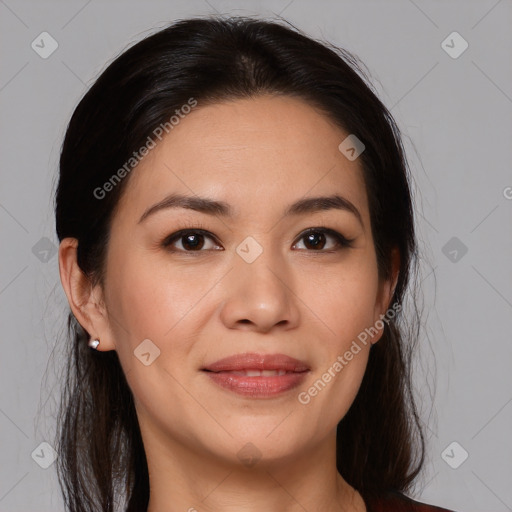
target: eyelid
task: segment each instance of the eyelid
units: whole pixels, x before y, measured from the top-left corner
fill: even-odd
[[[308,228],[300,233],[295,239],[292,246],[294,246],[310,233],[322,233],[333,238],[337,242],[337,247],[330,249],[322,250],[324,249],[317,250],[299,249],[303,252],[316,253],[332,253],[343,249],[352,247],[355,238],[350,239],[333,229],[321,226],[317,226]],[[179,249],[168,249],[175,241],[179,240],[190,233],[200,234],[214,241],[216,245],[221,245],[213,234],[203,225],[199,222],[195,223],[185,227],[165,237],[161,244],[165,248],[174,252],[189,253],[195,254],[220,249],[212,249],[192,251],[187,251]],[[219,250],[225,250],[223,248]]]
[[[216,237],[207,230],[200,228],[196,223],[196,227],[190,228],[184,228],[177,231],[171,234],[164,238],[161,245],[165,248],[169,248],[174,242],[178,241],[182,238],[188,234],[198,234],[202,235],[206,238],[210,238],[216,245],[220,245],[217,240]],[[186,251],[179,249],[171,249],[176,252],[187,253],[194,253],[207,252],[211,250]],[[220,250],[224,250],[223,248]]]
[[[310,250],[305,252],[331,253],[340,249],[352,247],[352,243],[354,242],[355,238],[350,239],[346,237],[337,231],[333,229],[321,226],[317,226],[315,227],[308,228],[300,233],[297,238],[297,241],[299,241],[309,234],[312,233],[322,233],[335,239],[339,247],[333,249],[321,250],[316,251]]]

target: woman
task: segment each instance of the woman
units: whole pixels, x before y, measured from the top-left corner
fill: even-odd
[[[443,511],[405,497],[423,464],[424,441],[411,392],[409,362],[415,336],[406,337],[401,304],[415,266],[417,251],[407,165],[397,125],[363,78],[355,58],[343,50],[332,49],[280,24],[247,18],[182,20],[134,45],[112,62],[82,99],[70,120],[62,150],[56,204],[60,275],[71,308],[69,369],[61,406],[58,471],[68,511],[114,510],[119,502],[126,511],[225,510],[312,511]]]

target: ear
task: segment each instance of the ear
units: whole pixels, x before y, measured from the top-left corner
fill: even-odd
[[[379,341],[383,334],[386,321],[385,315],[391,305],[391,301],[395,290],[398,278],[400,266],[400,253],[398,247],[393,247],[391,255],[391,274],[389,278],[380,280],[378,293],[375,305],[374,316],[374,322],[373,326],[378,332],[372,338],[371,343],[374,344]]]
[[[83,328],[91,335],[92,339],[100,339],[100,344],[96,350],[106,351],[115,349],[115,344],[112,336],[107,312],[103,298],[103,290],[99,284],[93,288],[90,280],[77,264],[77,251],[78,241],[74,238],[66,238],[61,241],[59,248],[59,270],[61,282],[67,297],[72,313]]]

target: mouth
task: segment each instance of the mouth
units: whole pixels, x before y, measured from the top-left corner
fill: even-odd
[[[245,353],[241,354],[236,354],[219,360],[202,368],[202,370],[213,372],[253,372],[257,371],[262,372],[274,371],[294,372],[298,373],[310,370],[310,368],[306,362],[297,359],[283,354],[268,354]]]
[[[235,375],[241,375],[249,377],[261,377],[259,376],[267,377],[280,376],[284,375],[288,373],[301,373],[299,372],[290,372],[283,369],[273,370],[243,369],[245,370],[229,370],[220,372],[218,371],[213,373],[223,373]],[[209,370],[203,370],[206,371],[211,371]]]
[[[303,361],[281,354],[261,354],[248,353],[244,354],[237,354],[217,361],[201,369],[214,383],[237,394],[253,398],[267,398],[282,394],[293,389],[301,384],[310,371],[310,367]]]

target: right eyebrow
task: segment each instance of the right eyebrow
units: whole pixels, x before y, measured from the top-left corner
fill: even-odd
[[[191,209],[203,213],[211,215],[229,216],[233,216],[232,210],[229,204],[224,202],[196,196],[188,196],[180,194],[171,194],[147,209],[138,221],[139,223],[146,219],[149,216],[163,209],[172,208],[180,208]]]

